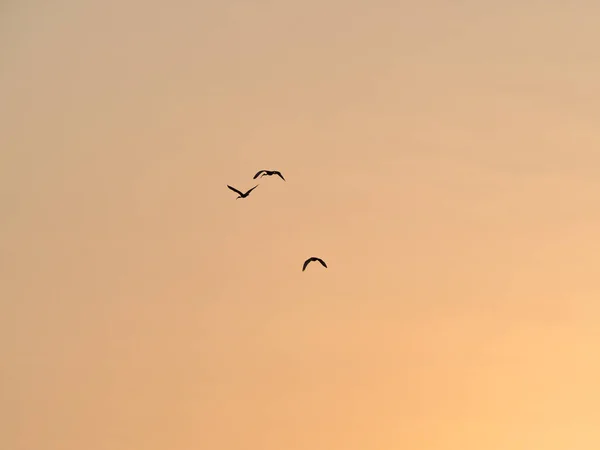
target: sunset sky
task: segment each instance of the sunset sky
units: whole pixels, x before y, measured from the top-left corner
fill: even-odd
[[[117,0],[4,0],[0,6],[0,449],[5,450],[598,450],[600,440],[600,1],[438,0],[411,1]],[[226,185],[248,190],[258,169],[280,169],[287,181],[265,176],[249,197],[239,201]],[[309,256],[322,256],[330,268],[312,264],[300,271]]]

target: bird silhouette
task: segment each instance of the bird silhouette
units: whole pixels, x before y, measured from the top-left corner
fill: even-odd
[[[261,170],[258,172],[257,172],[253,178],[254,179],[258,178],[259,176],[261,177],[266,175],[269,176],[276,175],[280,177],[281,179],[285,181],[285,179],[281,173],[282,172],[277,171]]]
[[[311,257],[304,262],[303,266],[302,271],[305,271],[306,268],[310,262],[317,261],[321,263],[326,269],[327,267],[327,266],[325,262],[320,258],[315,257]]]
[[[226,186],[231,190],[235,192],[240,195],[237,198],[236,196],[236,200],[240,198],[246,198],[258,185],[255,186],[247,191],[248,192],[243,193],[235,188],[229,185]]]

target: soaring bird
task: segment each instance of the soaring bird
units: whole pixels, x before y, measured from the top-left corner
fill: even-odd
[[[261,177],[266,175],[269,176],[276,175],[280,177],[281,179],[285,181],[285,179],[282,174],[278,171],[260,170],[261,171],[257,172],[253,179],[255,179],[260,176],[262,176]]]
[[[320,258],[315,257],[311,257],[304,262],[303,266],[302,271],[306,271],[305,270],[307,266],[310,262],[317,261],[321,263],[326,269],[327,267],[327,266],[325,262]]]
[[[229,185],[226,186],[231,190],[235,192],[240,195],[237,198],[236,196],[236,200],[240,198],[246,198],[258,185],[255,186],[247,191],[248,192],[243,193]]]

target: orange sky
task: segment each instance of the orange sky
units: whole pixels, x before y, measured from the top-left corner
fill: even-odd
[[[589,1],[428,2],[311,0],[299,2],[106,0],[102,1],[4,2],[0,24],[0,449],[19,450],[588,450],[600,448],[600,255],[600,50],[600,3]],[[265,177],[248,199],[236,201],[226,183],[244,190],[253,186],[252,174],[262,169],[280,169],[288,181]],[[300,272],[305,257],[323,256],[330,269],[314,265]]]

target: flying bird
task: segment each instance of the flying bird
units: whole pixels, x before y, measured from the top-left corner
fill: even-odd
[[[240,198],[246,198],[258,185],[255,186],[247,191],[248,192],[243,193],[229,185],[226,186],[231,190],[235,192],[240,195],[237,198],[236,196],[236,200]]]
[[[268,176],[276,175],[280,177],[281,179],[285,181],[285,179],[281,173],[282,172],[277,171],[261,170],[258,172],[257,172],[253,179],[267,175]]]
[[[303,266],[302,271],[305,271],[306,268],[310,262],[317,261],[321,263],[326,269],[327,267],[327,266],[325,262],[320,258],[315,257],[311,257],[304,262]]]

